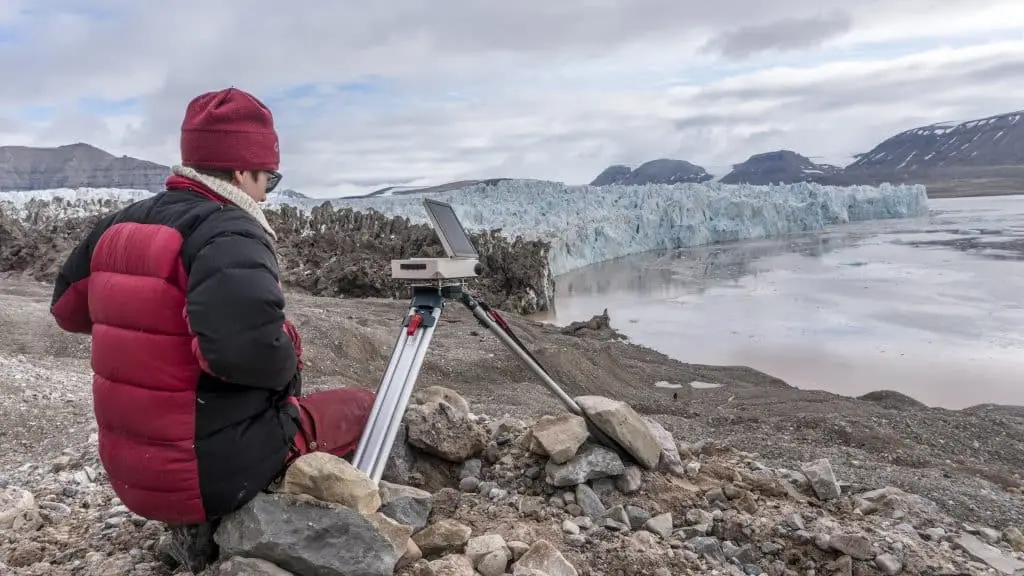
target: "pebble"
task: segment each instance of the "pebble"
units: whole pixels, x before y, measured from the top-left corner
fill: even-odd
[[[480,480],[473,476],[469,476],[462,479],[459,484],[459,491],[466,493],[476,492],[476,491],[480,484]]]
[[[875,559],[875,564],[882,572],[888,576],[893,576],[901,572],[903,567],[902,562],[896,555],[889,553],[879,555]]]

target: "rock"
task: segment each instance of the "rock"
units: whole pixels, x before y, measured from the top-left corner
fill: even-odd
[[[545,502],[542,497],[526,496],[519,499],[517,507],[518,511],[523,515],[531,518],[540,519],[545,516]]]
[[[622,505],[617,505],[607,510],[603,517],[612,520],[617,524],[620,524],[624,526],[628,529],[632,528],[629,516]]]
[[[465,556],[458,554],[452,554],[428,563],[432,576],[474,576],[474,568],[470,560]]]
[[[242,556],[266,560],[286,570],[299,574],[315,573],[326,576],[346,576],[353,573],[390,576],[402,554],[411,530],[379,514],[367,518],[353,508],[320,502],[308,497],[261,493],[236,512],[225,517],[214,535],[224,557]]]
[[[806,476],[819,500],[826,501],[838,498],[841,494],[841,490],[828,459],[820,459],[813,462],[807,463],[802,466],[802,473]]]
[[[466,493],[475,492],[480,485],[480,481],[478,478],[471,476],[460,479],[459,490]]]
[[[482,459],[474,458],[464,462],[459,466],[458,473],[458,478],[461,480],[468,478],[479,478],[482,473]]]
[[[457,490],[450,488],[442,488],[432,494],[431,501],[431,513],[428,522],[432,522],[452,515],[461,506],[462,500],[462,494]]]
[[[661,450],[661,454],[658,466],[658,470],[680,477],[686,477],[686,470],[681,459],[677,445],[673,437],[660,423],[649,417],[643,417],[644,421],[660,445]]]
[[[625,471],[622,475],[615,478],[615,486],[618,491],[624,494],[632,494],[640,490],[642,486],[642,473],[639,467],[633,466],[626,466]]]
[[[724,560],[724,553],[720,541],[714,537],[697,537],[689,541],[697,554],[711,560]]]
[[[510,555],[507,549],[501,549],[490,553],[480,560],[477,566],[477,571],[483,576],[499,576],[505,573],[510,559]]]
[[[664,513],[649,519],[644,524],[644,529],[658,535],[665,540],[669,539],[672,533],[673,525],[671,513]]]
[[[121,576],[131,573],[135,562],[129,554],[117,554],[117,555],[104,559],[89,572],[89,576]]]
[[[271,563],[260,559],[241,557],[233,557],[221,563],[216,572],[216,576],[295,576],[291,573]]]
[[[433,402],[446,402],[459,414],[467,417],[470,413],[470,405],[462,396],[452,389],[440,386],[431,386],[416,391],[411,398],[412,404],[417,405],[427,404]]]
[[[875,557],[875,564],[886,576],[894,576],[902,571],[903,565],[902,560],[896,555],[889,553],[885,553]]]
[[[991,544],[998,544],[1002,539],[1002,533],[997,530],[987,527],[982,527],[978,529],[978,536],[985,541]]]
[[[911,512],[920,512],[934,514],[939,511],[938,506],[932,501],[920,496],[907,493],[895,487],[890,486],[857,495],[857,499],[872,506],[873,508],[865,508],[862,513],[867,511],[880,512],[891,518],[898,519]]]
[[[628,523],[608,517],[600,521],[599,525],[612,532],[628,533],[632,529]]]
[[[825,568],[831,571],[831,576],[853,576],[853,560],[849,555],[844,555],[832,562],[825,564]]]
[[[513,575],[522,575],[526,569],[542,572],[550,576],[578,576],[578,572],[551,543],[545,540],[538,540],[529,549],[514,565]]]
[[[304,494],[325,502],[334,503],[353,508],[364,514],[371,514],[380,509],[381,501],[377,487],[369,477],[346,460],[325,452],[313,452],[300,457],[288,468],[280,485],[276,491],[285,494],[300,495]]]
[[[24,513],[35,510],[36,506],[34,497],[30,492],[16,487],[9,487],[0,492],[0,530],[13,529],[16,519],[24,515]]]
[[[612,400],[601,396],[579,396],[575,401],[596,426],[618,443],[643,466],[648,469],[653,469],[658,466],[661,456],[661,445],[645,421],[634,409],[624,402]]]
[[[28,533],[36,531],[43,526],[44,522],[41,515],[37,509],[28,509],[22,511],[19,515],[15,517],[11,527],[15,533]]]
[[[461,414],[448,403],[436,401],[410,407],[406,413],[405,420],[407,428],[408,442],[413,446],[427,453],[451,462],[461,463],[480,454],[486,447],[489,440],[489,435],[484,427],[468,418],[465,414]]]
[[[396,570],[399,570],[421,559],[423,555],[415,541],[410,538],[407,542],[406,547],[406,551],[402,557],[401,557],[396,565]]]
[[[685,469],[685,476],[689,478],[695,478],[699,474],[701,466],[699,461],[693,460],[686,464]]]
[[[472,533],[472,528],[450,519],[442,519],[430,525],[413,535],[413,539],[422,552],[424,556],[442,555],[448,553],[460,553],[467,543]]]
[[[569,461],[590,436],[585,419],[574,414],[565,414],[558,416],[544,416],[532,427],[531,432],[533,438],[541,447],[546,455],[557,464],[563,464]]]
[[[413,481],[419,474],[415,471],[417,460],[417,455],[412,446],[408,441],[408,435],[406,423],[403,419],[399,426],[391,452],[386,463],[382,479],[390,482],[421,485],[419,481]]]
[[[559,487],[577,485],[594,479],[621,475],[626,471],[618,454],[603,446],[588,443],[570,460],[562,465],[549,460],[545,468],[546,480],[549,484]]]
[[[1008,541],[1013,549],[1018,552],[1024,552],[1024,536],[1019,529],[1012,527],[1006,530],[1004,534],[1005,539]]]
[[[968,556],[977,561],[983,563],[1005,575],[1016,576],[1015,572],[1024,570],[1024,562],[1019,561],[1003,555],[999,549],[984,542],[971,534],[963,534],[954,541],[955,547],[965,552]]]
[[[400,523],[411,527],[414,533],[426,527],[432,508],[432,493],[412,487],[381,481],[379,490],[381,505],[380,511],[386,516]]]
[[[860,534],[832,534],[829,539],[829,547],[834,550],[841,552],[848,555],[857,560],[872,560],[876,555],[871,542],[867,537]]]
[[[469,539],[466,544],[465,551],[465,555],[470,558],[475,567],[482,558],[495,551],[508,549],[504,538],[498,534],[489,534]]]
[[[19,544],[7,557],[7,563],[12,567],[17,568],[28,567],[35,563],[44,561],[46,554],[46,548],[40,543],[30,541],[26,541]]]
[[[580,483],[576,486],[574,496],[577,504],[582,510],[584,514],[592,519],[600,518],[604,513],[606,508],[596,493],[588,485]]]
[[[644,509],[634,505],[626,505],[625,510],[629,525],[632,529],[637,530],[641,529],[651,517],[650,513]]]
[[[529,550],[530,546],[524,542],[516,540],[511,540],[506,543],[511,553],[513,562],[519,559]]]

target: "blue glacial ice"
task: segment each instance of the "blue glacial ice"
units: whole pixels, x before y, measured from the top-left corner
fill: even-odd
[[[430,195],[451,204],[468,230],[501,228],[504,235],[551,241],[549,257],[550,273],[555,276],[596,262],[653,250],[682,248],[720,242],[753,239],[818,230],[828,225],[867,220],[925,216],[928,208],[925,188],[921,185],[834,187],[807,183],[769,186],[694,184],[588,187],[529,180],[512,180],[492,186],[481,185]],[[415,222],[427,222],[420,195],[332,200],[335,207],[372,208],[386,214],[404,216]]]
[[[719,183],[591,187],[532,180],[508,180],[489,186],[484,184],[429,195],[452,205],[468,230],[500,228],[506,236],[550,241],[549,272],[555,276],[596,262],[653,250],[682,248],[727,241],[754,239],[818,230],[829,225],[868,220],[926,216],[928,207],[925,189],[922,185],[897,185],[837,187],[805,183],[773,186],[723,185]],[[51,205],[49,212],[69,216],[103,211],[148,196],[151,192],[119,189],[62,190],[0,193],[0,205],[22,218],[35,211],[27,209],[41,201],[63,198]],[[389,215],[404,216],[417,223],[427,222],[420,194],[329,200],[335,207],[371,208]],[[327,200],[286,198],[269,201],[267,210],[286,203],[307,211]]]

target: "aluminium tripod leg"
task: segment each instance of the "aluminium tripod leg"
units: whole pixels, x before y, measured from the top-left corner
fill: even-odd
[[[466,292],[462,292],[461,301],[485,327],[493,333],[534,372],[547,388],[560,399],[565,406],[572,412],[578,415],[584,415],[582,410],[572,398],[567,395],[564,391],[530,355],[524,350],[503,330],[493,320],[473,297]]]
[[[592,436],[600,443],[617,453],[622,457],[632,460],[634,459],[626,449],[600,429],[573,399],[554,381],[543,367],[539,365],[532,355],[518,343],[490,317],[478,301],[467,292],[461,292],[460,300],[473,314],[478,320],[482,324],[498,337],[503,343],[525,363],[551,392],[560,399],[567,409],[579,416],[583,417]]]
[[[353,459],[354,466],[368,475],[375,483],[380,481],[424,359],[444,305],[443,293],[437,288],[417,288],[414,291],[411,307],[403,322],[403,327],[384,375],[378,388],[374,404]]]

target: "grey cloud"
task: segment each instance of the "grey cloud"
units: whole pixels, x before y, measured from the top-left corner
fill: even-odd
[[[322,115],[309,120],[290,108],[277,109],[288,188],[390,184],[424,178],[523,176],[585,182],[610,163],[641,161],[668,155],[708,166],[730,165],[758,152],[784,147],[812,156],[861,152],[910,122],[963,118],[1019,107],[1011,96],[1024,90],[1021,54],[981,58],[928,69],[912,66],[824,79],[811,75],[782,87],[754,77],[742,85],[714,84],[669,103],[668,90],[653,90],[632,106],[616,106],[604,95],[579,94],[579,102],[555,98],[562,85],[529,97],[520,92],[527,75],[507,66],[520,66],[532,56],[538,73],[574,52],[602,49],[604,53],[649,34],[743,27],[760,19],[794,17],[840,1],[785,0],[774,4],[735,0],[688,6],[666,0],[640,0],[587,9],[573,0],[557,3],[528,0],[512,9],[506,4],[399,0],[386,4],[311,1],[308,9],[288,11],[270,0],[228,0],[209,5],[190,0],[173,3],[130,2],[131,22],[82,23],[54,49],[41,45],[31,68],[23,73],[28,48],[0,47],[0,69],[10,81],[0,88],[0,102],[54,94],[65,101],[111,88],[107,82],[138,82],[120,95],[143,95],[142,123],[119,141],[96,123],[55,124],[46,136],[66,141],[92,137],[132,154],[163,162],[175,162],[179,125],[187,100],[202,91],[234,84],[264,95],[291,84],[336,79],[368,72],[402,75],[410,90],[422,90],[421,79],[439,93],[471,87],[479,100],[461,104],[424,99],[354,110],[342,95],[328,99]],[[189,25],[187,37],[161,36],[181,31],[180,17],[192,10],[205,16]],[[615,97],[627,102],[635,96],[624,87]],[[273,18],[248,18],[266,8]],[[598,106],[587,99],[605,97]]]
[[[394,0],[379,3],[354,0],[305,0],[298,10],[274,0],[178,0],[171,2],[95,0],[88,5],[108,12],[108,17],[93,21],[81,14],[62,14],[57,6],[49,8],[47,21],[24,33],[29,43],[0,45],[0,72],[16,80],[0,83],[0,100],[12,103],[66,102],[74,94],[102,95],[126,86],[145,94],[168,89],[175,83],[200,81],[233,82],[260,89],[311,81],[347,81],[365,74],[433,79],[439,77],[484,79],[511,67],[530,68],[570,58],[605,55],[617,48],[642,42],[676,41],[728,28],[741,29],[772,19],[799,18],[807,13],[842,9],[848,0],[723,0],[701,3],[660,0],[597,3],[587,0],[523,0],[514,3],[459,0]],[[908,10],[926,0],[893,0],[885,10]],[[946,0],[944,7],[957,5],[967,0]]]
[[[710,40],[701,48],[701,52],[719,54],[728,58],[742,59],[765,51],[793,51],[818,46],[830,39],[841,35],[853,29],[853,19],[847,12],[835,12],[807,17],[796,17],[779,20],[765,24],[759,24],[736,28],[723,32]]]
[[[711,86],[676,103],[677,115],[651,116],[641,102],[634,110],[589,112],[585,99],[576,107],[550,113],[558,122],[544,122],[549,103],[499,100],[485,109],[454,110],[436,106],[419,106],[393,113],[382,111],[357,121],[339,106],[313,128],[290,127],[296,147],[287,151],[289,172],[317,181],[325,164],[331,166],[334,181],[393,180],[421,177],[448,178],[514,176],[555,179],[576,183],[588,181],[607,165],[666,156],[689,160],[707,166],[728,166],[760,152],[787,147],[809,156],[839,157],[865,151],[884,138],[914,125],[954,118],[964,119],[1019,108],[1014,95],[1024,90],[1024,71],[1007,55],[918,70],[913,76],[899,66],[886,73],[870,72],[822,81],[810,76],[803,82],[782,88],[756,82],[741,88]],[[484,145],[466,144],[479,134],[492,135]],[[345,137],[331,137],[330,127],[345,126]],[[533,125],[520,126],[517,122],[533,115],[541,115]],[[501,130],[497,123],[512,122],[514,129]],[[327,151],[320,150],[325,140],[334,142]]]
[[[997,85],[1020,86],[1024,81],[1024,64],[1017,54],[962,62],[952,61],[928,68],[916,63],[896,64],[884,71],[868,70],[839,80],[812,78],[798,84],[780,87],[776,86],[711,87],[705,90],[695,99],[699,102],[713,103],[728,99],[739,101],[776,100],[783,103],[777,107],[787,113],[797,114],[824,113],[846,109],[855,106],[879,106],[904,102],[927,102],[952,91],[984,85],[988,90],[995,90]]]

